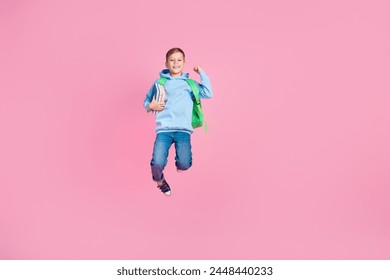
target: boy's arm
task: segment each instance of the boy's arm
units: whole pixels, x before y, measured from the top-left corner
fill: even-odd
[[[209,77],[206,74],[203,70],[199,72],[199,74],[201,78],[201,83],[198,83],[199,93],[200,97],[203,98],[211,98],[213,95],[212,89]]]
[[[152,101],[154,90],[154,83],[146,95],[146,96],[144,100],[144,108],[145,108],[147,112],[150,112],[151,110],[149,107],[150,102]]]
[[[213,94],[210,81],[208,77],[203,70],[200,65],[196,65],[193,70],[198,74],[200,75],[201,79],[201,83],[197,83],[198,85],[200,98],[210,98],[214,95]]]

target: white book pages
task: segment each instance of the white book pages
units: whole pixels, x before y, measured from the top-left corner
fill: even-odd
[[[157,102],[165,101],[166,92],[164,87],[161,85],[157,83],[155,83],[155,92],[153,96],[153,100]],[[153,114],[157,114],[160,112],[156,111],[153,111]]]

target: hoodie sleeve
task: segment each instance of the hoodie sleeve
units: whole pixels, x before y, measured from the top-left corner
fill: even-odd
[[[201,79],[201,83],[198,83],[199,93],[200,97],[203,98],[211,98],[213,95],[212,89],[211,85],[210,80],[204,71],[201,71],[200,74]]]
[[[146,95],[145,99],[144,100],[144,108],[145,108],[147,112],[149,112],[152,110],[148,107],[152,100],[154,91],[154,84],[153,84],[150,89]]]

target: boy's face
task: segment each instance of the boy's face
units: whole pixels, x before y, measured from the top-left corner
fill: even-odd
[[[169,56],[167,61],[166,62],[166,66],[169,70],[172,77],[176,77],[180,76],[184,68],[185,63],[183,55],[181,52],[175,52]]]

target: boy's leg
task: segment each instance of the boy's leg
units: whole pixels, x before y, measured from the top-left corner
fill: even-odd
[[[175,162],[178,172],[183,171],[189,169],[192,165],[192,157],[191,144],[190,139],[191,141],[191,136],[189,133],[183,132],[176,132],[175,134],[174,141],[175,145],[176,155],[175,159],[176,163]]]
[[[162,182],[164,178],[163,171],[167,163],[168,154],[169,150],[170,147],[173,142],[173,138],[171,133],[166,133],[162,132],[157,134],[156,137],[154,144],[152,159],[150,164],[151,164],[152,177],[154,181],[158,182]]]

